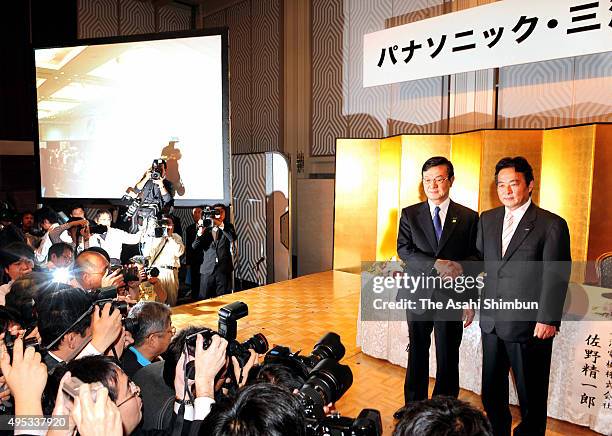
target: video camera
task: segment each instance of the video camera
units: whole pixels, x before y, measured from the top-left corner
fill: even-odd
[[[154,180],[158,180],[162,178],[163,171],[166,167],[166,161],[163,159],[154,159],[152,164],[151,167],[151,179]]]
[[[257,354],[263,354],[267,352],[269,346],[266,337],[260,333],[256,334],[244,342],[240,343],[236,340],[237,332],[237,320],[245,317],[248,313],[248,306],[242,302],[235,302],[223,307],[219,311],[218,332],[209,329],[205,329],[189,335],[185,339],[185,345],[190,355],[195,355],[196,339],[198,334],[202,334],[204,341],[203,348],[206,349],[210,346],[213,335],[219,335],[228,341],[226,352],[227,357],[235,356],[241,368],[245,366],[250,357],[249,349],[253,349]],[[191,360],[186,367],[186,372],[187,378],[193,380],[195,376],[195,363]]]
[[[300,356],[299,351],[292,353],[288,347],[276,346],[267,354],[264,360],[265,364],[277,364],[287,367],[297,374],[302,375],[305,381],[297,394],[303,407],[307,423],[306,433],[313,436],[324,435],[352,435],[377,436],[382,434],[382,423],[379,411],[372,409],[363,409],[357,418],[341,417],[338,413],[326,417],[323,406],[338,401],[350,387],[353,381],[352,371],[349,367],[338,362],[345,355],[345,348],[341,343],[339,335],[330,331],[317,342],[309,356]]]

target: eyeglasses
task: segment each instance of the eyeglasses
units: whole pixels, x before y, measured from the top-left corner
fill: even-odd
[[[127,402],[133,398],[134,398],[141,395],[141,390],[139,386],[135,384],[132,380],[128,380],[128,386],[130,393],[130,395],[122,401],[115,406],[119,407]]]
[[[148,335],[149,336],[157,334],[165,335],[166,334],[171,333],[171,336],[174,336],[176,333],[176,327],[175,327],[171,325],[168,329],[163,331],[153,332]]]
[[[448,180],[448,177],[442,177],[440,176],[433,179],[429,179],[423,178],[422,181],[424,185],[429,186],[427,185],[432,185],[434,181],[436,184],[440,184]]]

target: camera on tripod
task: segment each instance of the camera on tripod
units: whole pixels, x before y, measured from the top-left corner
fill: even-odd
[[[152,180],[158,180],[162,178],[162,176],[163,172],[166,167],[166,161],[163,159],[154,159],[151,168],[151,174],[150,176]]]
[[[300,356],[298,352],[292,353],[289,348],[281,346],[274,347],[266,356],[264,360],[265,364],[277,364],[290,368],[295,374],[300,374],[305,381],[297,394],[303,407],[307,422],[306,433],[313,436],[317,435],[352,435],[377,436],[382,434],[382,423],[379,411],[372,409],[363,409],[357,418],[342,417],[338,414],[325,416],[324,407],[339,400],[350,387],[353,381],[352,371],[348,366],[338,363],[345,353],[345,348],[341,343],[339,335],[330,331],[317,342],[309,356]]]
[[[248,306],[242,302],[235,302],[223,307],[219,310],[218,331],[214,331],[209,329],[204,329],[190,335],[185,338],[185,345],[190,355],[195,355],[196,339],[197,335],[202,334],[204,341],[203,348],[206,349],[210,346],[213,336],[218,335],[227,340],[228,344],[226,351],[228,357],[235,356],[241,368],[247,363],[250,357],[249,349],[253,349],[257,354],[265,354],[268,350],[268,343],[266,337],[259,332],[247,340],[241,343],[236,340],[237,332],[237,320],[242,318],[248,315]],[[195,363],[192,361],[186,365],[186,372],[187,378],[194,380],[195,375]]]

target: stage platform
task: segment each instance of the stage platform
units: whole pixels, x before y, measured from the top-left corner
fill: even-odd
[[[354,380],[353,385],[336,406],[342,415],[354,417],[364,408],[380,409],[383,421],[384,435],[390,435],[394,427],[393,414],[403,403],[403,386],[405,369],[385,361],[364,355],[356,344],[360,286],[360,275],[336,271],[327,271],[260,287],[210,300],[180,306],[173,308],[172,324],[179,329],[189,325],[201,325],[217,329],[217,313],[220,307],[235,301],[241,301],[249,305],[249,315],[238,321],[238,339],[243,340],[259,332],[263,333],[271,344],[285,345],[294,350],[301,349],[303,354],[308,354],[319,338],[327,332],[333,331],[339,334],[346,349],[346,354],[342,362],[352,368]],[[547,435],[597,435],[589,429],[549,418]],[[482,409],[480,397],[472,392],[461,389],[460,398]],[[513,406],[512,411],[515,422],[519,417],[518,408]],[[430,395],[433,388],[433,379],[430,379]]]

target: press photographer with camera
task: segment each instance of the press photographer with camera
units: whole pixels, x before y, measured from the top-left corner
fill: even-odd
[[[88,248],[89,248],[90,229],[88,219],[77,217],[70,217],[69,220],[65,224],[55,227],[49,231],[49,238],[52,244],[63,242],[69,243],[76,252],[80,252]]]
[[[78,286],[86,291],[90,291],[109,286],[114,286],[121,287],[125,285],[121,270],[111,271],[109,260],[99,252],[91,250],[87,250],[80,253],[75,260],[75,268],[74,275]]]
[[[166,179],[167,167],[167,162],[163,159],[154,159],[152,165],[143,175],[133,188],[129,188],[124,199],[131,201],[125,214],[124,219],[132,218],[131,232],[135,233],[137,229],[144,229],[146,233],[150,227],[154,227],[158,218],[160,218],[164,207],[173,203],[174,192],[174,188],[171,182]]]
[[[159,274],[158,278],[167,294],[166,299],[166,303],[171,306],[175,306],[177,301],[179,284],[178,271],[180,267],[180,258],[184,252],[185,248],[181,236],[174,232],[174,225],[172,220],[169,216],[164,215],[160,222],[160,226],[155,231],[155,237],[151,243],[146,246],[147,251],[142,254],[150,258],[150,267],[154,267],[159,270]]]
[[[233,225],[225,220],[226,216],[224,204],[219,203],[211,207],[207,206],[202,209],[202,217],[198,222],[197,236],[192,245],[194,252],[202,251],[202,262],[200,268],[200,288],[199,299],[206,299],[230,293],[233,287],[232,282],[233,263],[231,249],[232,244],[238,239]]]
[[[121,322],[122,316],[118,310],[111,311],[111,303],[106,303],[103,308],[96,306],[92,307],[93,301],[91,297],[80,289],[63,286],[59,286],[40,292],[36,299],[36,304],[39,320],[38,326],[42,345],[48,350],[43,359],[50,372],[62,362],[90,355],[104,354],[112,345],[119,356],[123,353],[125,334]]]

